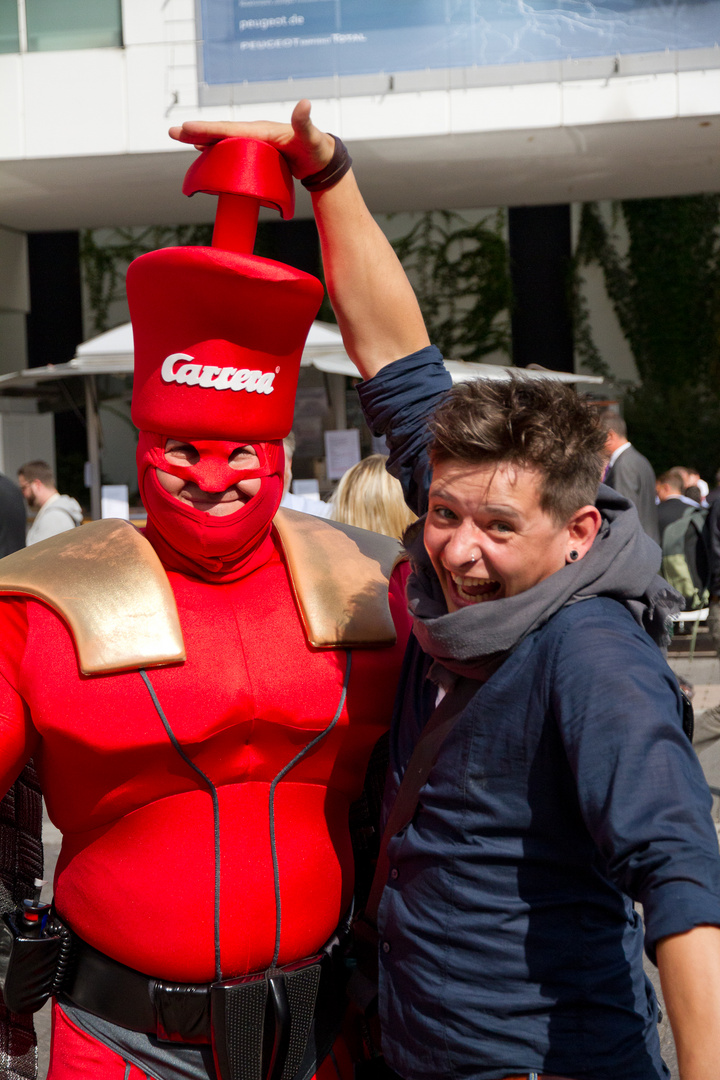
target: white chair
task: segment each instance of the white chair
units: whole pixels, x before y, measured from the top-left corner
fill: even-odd
[[[689,658],[692,662],[694,655],[699,624],[707,620],[709,613],[709,607],[680,612],[672,617],[679,629],[683,628],[685,623],[692,623],[692,627]]]

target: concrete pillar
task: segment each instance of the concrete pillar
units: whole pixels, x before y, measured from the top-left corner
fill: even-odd
[[[24,233],[0,227],[0,373],[4,374],[24,369],[27,365],[26,316],[30,307],[27,237]]]

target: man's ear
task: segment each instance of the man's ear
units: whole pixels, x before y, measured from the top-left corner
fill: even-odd
[[[583,557],[590,548],[599,530],[602,520],[601,515],[595,506],[588,505],[575,512],[568,523],[568,545],[566,555],[566,562],[574,562]]]

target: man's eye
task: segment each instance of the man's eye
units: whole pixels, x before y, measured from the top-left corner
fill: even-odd
[[[171,443],[165,446],[164,454],[167,460],[173,464],[181,466],[191,466],[195,464],[199,461],[199,453],[191,444]]]
[[[441,505],[430,508],[433,515],[443,520],[453,520],[455,516],[452,510],[445,506]]]
[[[510,534],[514,531],[512,526],[509,523],[502,521],[491,522],[490,528],[494,531],[506,534]]]
[[[228,460],[229,467],[240,469],[251,469],[259,467],[259,460],[256,451],[251,445],[237,448],[232,452]]]

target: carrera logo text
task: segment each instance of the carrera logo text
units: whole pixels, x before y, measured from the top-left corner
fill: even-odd
[[[161,377],[164,382],[222,390],[255,392],[261,394],[271,394],[273,390],[274,372],[197,364],[191,355],[183,353],[175,353],[168,356],[163,363],[161,370]]]

